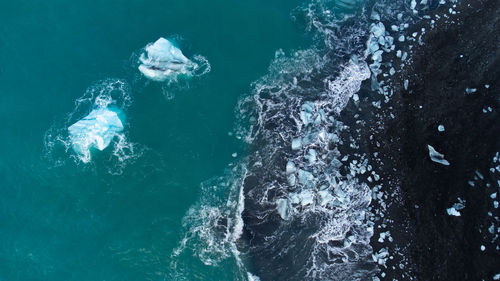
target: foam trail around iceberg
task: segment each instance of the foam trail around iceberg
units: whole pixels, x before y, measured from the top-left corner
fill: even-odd
[[[132,101],[127,83],[118,79],[108,79],[92,85],[83,96],[75,100],[75,108],[61,121],[55,123],[45,134],[45,144],[46,156],[58,165],[64,164],[68,155],[78,163],[91,163],[93,150],[105,150],[108,146],[112,147],[109,159],[117,161],[118,165],[111,165],[110,172],[118,174],[126,160],[136,158],[139,154],[137,146],[129,142],[125,131],[126,125],[125,113]]]
[[[101,151],[108,147],[114,137],[123,131],[123,126],[122,122],[118,116],[118,113],[107,108],[99,108],[93,110],[86,116],[69,127],[68,130],[70,135],[69,137],[73,148],[78,154],[82,156],[82,161],[86,162],[90,162],[90,153],[92,148],[96,148]]]

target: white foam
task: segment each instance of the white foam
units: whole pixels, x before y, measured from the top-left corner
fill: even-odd
[[[178,262],[180,256],[187,255],[193,255],[199,258],[206,266],[216,266],[223,261],[233,258],[239,269],[240,278],[247,277],[247,272],[240,256],[240,253],[236,245],[242,234],[244,224],[241,216],[244,209],[244,199],[243,181],[246,176],[247,170],[244,165],[236,165],[223,176],[205,182],[201,185],[202,191],[202,195],[199,202],[190,208],[183,219],[183,226],[186,234],[172,254],[172,263],[171,267],[180,272],[179,267],[183,267],[190,266]]]

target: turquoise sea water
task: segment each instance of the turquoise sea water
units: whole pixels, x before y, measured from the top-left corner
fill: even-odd
[[[244,155],[245,146],[229,134],[235,123],[235,106],[239,97],[249,91],[251,82],[265,74],[275,51],[281,48],[287,51],[309,45],[302,27],[292,21],[290,14],[301,2],[297,0],[249,1],[143,1],[0,1],[0,162],[0,280],[169,280],[172,252],[183,236],[182,218],[200,196],[200,183],[222,174],[233,160],[232,154]],[[84,164],[71,158],[71,153],[59,150],[48,153],[46,135],[51,130],[65,130],[64,121],[67,115],[75,110],[75,100],[103,83],[107,79],[119,79],[127,84],[126,91],[132,100],[125,113],[127,139],[136,146],[134,161],[109,161],[111,149],[93,153],[92,163]],[[146,82],[137,71],[136,59],[139,50],[160,37],[175,37],[186,55],[202,54],[211,64],[211,73],[167,89],[160,84]],[[233,263],[209,268],[193,256],[182,262],[193,267],[189,274],[191,280],[232,280]]]

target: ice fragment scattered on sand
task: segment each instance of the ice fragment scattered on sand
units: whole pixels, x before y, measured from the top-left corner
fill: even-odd
[[[445,131],[445,127],[443,125],[439,125],[438,127],[438,131],[440,132],[444,132]]]
[[[428,145],[429,155],[432,161],[447,166],[451,164],[445,159],[444,160],[444,155],[438,152],[430,145]]]
[[[447,211],[448,215],[453,216],[461,216],[461,213],[457,210],[455,208],[451,207],[452,208],[447,208]]]
[[[475,88],[466,88],[466,92],[467,94],[471,94],[477,92],[477,89]]]
[[[447,209],[447,211],[448,215],[453,216],[461,216],[460,212],[459,211],[465,208],[465,200],[464,200],[459,197],[458,200],[460,202],[454,203],[452,207]]]

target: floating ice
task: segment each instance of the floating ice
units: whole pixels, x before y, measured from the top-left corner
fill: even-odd
[[[430,145],[428,145],[429,155],[432,161],[447,166],[451,164],[445,159],[444,160],[444,155],[438,152]]]
[[[380,23],[374,24],[372,25],[370,31],[374,36],[378,38],[379,37],[385,34],[385,27],[383,23],[379,22]]]
[[[289,175],[287,174],[292,174],[296,172],[296,167],[294,163],[295,162],[289,161],[288,161],[286,165],[286,174]]]
[[[278,213],[283,220],[287,220],[290,216],[290,204],[288,200],[283,198],[277,200],[277,209]]]
[[[171,43],[170,41],[164,38],[160,38],[152,44],[148,44],[145,48],[146,54],[141,54],[140,59],[141,64],[139,67],[140,72],[149,79],[156,81],[164,81],[171,77],[175,78],[178,74],[192,75],[192,72],[197,68],[197,64],[191,61],[183,55],[182,51]]]
[[[85,117],[68,128],[73,149],[79,154],[83,156],[83,161],[86,162],[90,161],[90,149],[94,147],[102,151],[106,148],[117,134],[123,130],[123,125],[117,113],[106,108],[100,108],[92,111]]]
[[[314,184],[315,180],[314,176],[309,172],[301,169],[299,169],[298,172],[298,179],[299,183],[305,186],[311,186]]]
[[[438,131],[440,132],[444,132],[445,131],[445,127],[443,125],[439,125],[438,127]]]
[[[326,206],[327,204],[331,204],[334,200],[335,199],[328,190],[322,190],[318,192],[318,194],[320,199],[319,204],[322,206]]]
[[[309,149],[308,154],[304,157],[308,160],[309,164],[314,164],[316,162],[317,158],[317,152],[313,149]]]
[[[302,146],[302,142],[300,138],[297,138],[292,140],[292,150],[297,150],[301,148]]]
[[[314,201],[314,196],[312,192],[308,190],[305,190],[300,193],[295,193],[291,194],[292,202],[296,204],[299,204],[303,206],[312,205]]]

